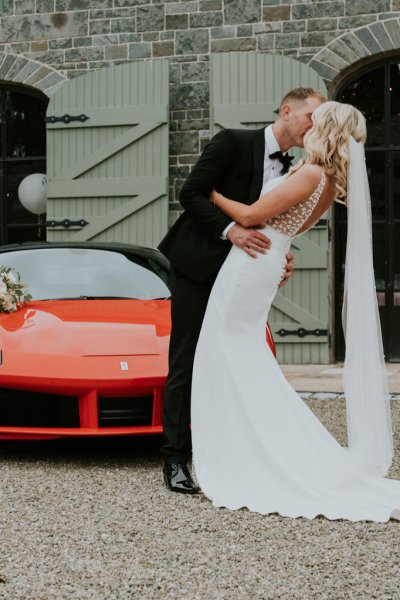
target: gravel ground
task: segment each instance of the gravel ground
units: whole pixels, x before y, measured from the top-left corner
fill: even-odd
[[[386,524],[334,522],[321,518],[311,521],[253,514],[245,510],[233,512],[214,508],[202,495],[187,497],[167,492],[162,483],[158,439],[95,440],[29,443],[0,443],[1,502],[0,525],[0,598],[7,600],[200,599],[248,600],[265,599],[400,599],[400,523],[392,521]],[[345,421],[344,404],[340,397],[319,399],[312,396],[306,401],[341,443],[345,442]],[[393,411],[396,445],[396,458],[390,474],[400,479],[400,403],[394,400]]]

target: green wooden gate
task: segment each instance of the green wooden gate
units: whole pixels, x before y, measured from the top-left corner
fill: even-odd
[[[126,63],[89,72],[63,84],[51,99],[47,111],[47,144],[48,202],[47,219],[49,223],[47,237],[49,241],[116,241],[151,246],[156,246],[167,231],[168,217],[168,62],[163,60]]]
[[[295,276],[278,294],[272,308],[269,320],[276,344],[278,360],[284,363],[329,363],[329,357],[329,219],[326,214],[314,228],[294,241],[292,251],[295,256]],[[300,86],[313,87],[326,94],[324,82],[317,73],[303,63],[287,57],[257,53],[220,53],[211,56],[211,131],[213,135],[222,128],[257,128],[275,122],[280,101],[285,93],[292,88]],[[292,152],[300,157],[301,151]]]

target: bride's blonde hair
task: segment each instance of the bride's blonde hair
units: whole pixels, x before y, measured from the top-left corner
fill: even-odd
[[[338,201],[345,203],[347,194],[347,179],[349,160],[349,140],[351,136],[358,142],[364,143],[366,139],[366,121],[361,112],[352,105],[331,101],[327,101],[320,105],[314,112],[312,117],[314,125],[304,136],[304,149],[306,153],[306,158],[298,164],[297,168],[304,164],[316,164],[321,166],[326,173],[335,177]]]

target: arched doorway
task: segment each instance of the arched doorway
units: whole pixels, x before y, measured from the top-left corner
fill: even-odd
[[[20,183],[29,173],[46,173],[46,146],[45,115],[49,98],[41,92],[27,86],[0,82],[0,183],[1,187],[0,200],[0,244],[14,243],[47,239],[45,226],[38,226],[38,217],[24,208],[19,201],[17,191]]]
[[[382,329],[385,357],[387,361],[400,361],[400,58],[392,59],[365,68],[345,81],[337,91],[336,100],[351,103],[362,111],[367,120],[368,136],[366,147],[366,158],[371,191],[374,249],[374,258],[375,278]],[[336,326],[336,358],[340,360],[344,358],[344,345],[340,314],[342,302],[346,236],[346,209],[338,204],[335,208],[335,272],[336,284],[335,288]]]

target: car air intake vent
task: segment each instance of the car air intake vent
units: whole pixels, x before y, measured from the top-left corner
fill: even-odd
[[[25,391],[5,388],[0,388],[0,426],[29,427],[80,427],[79,419],[78,398],[38,392]]]
[[[99,427],[126,426],[133,426],[152,425],[153,396],[103,398],[99,397],[98,402]]]

